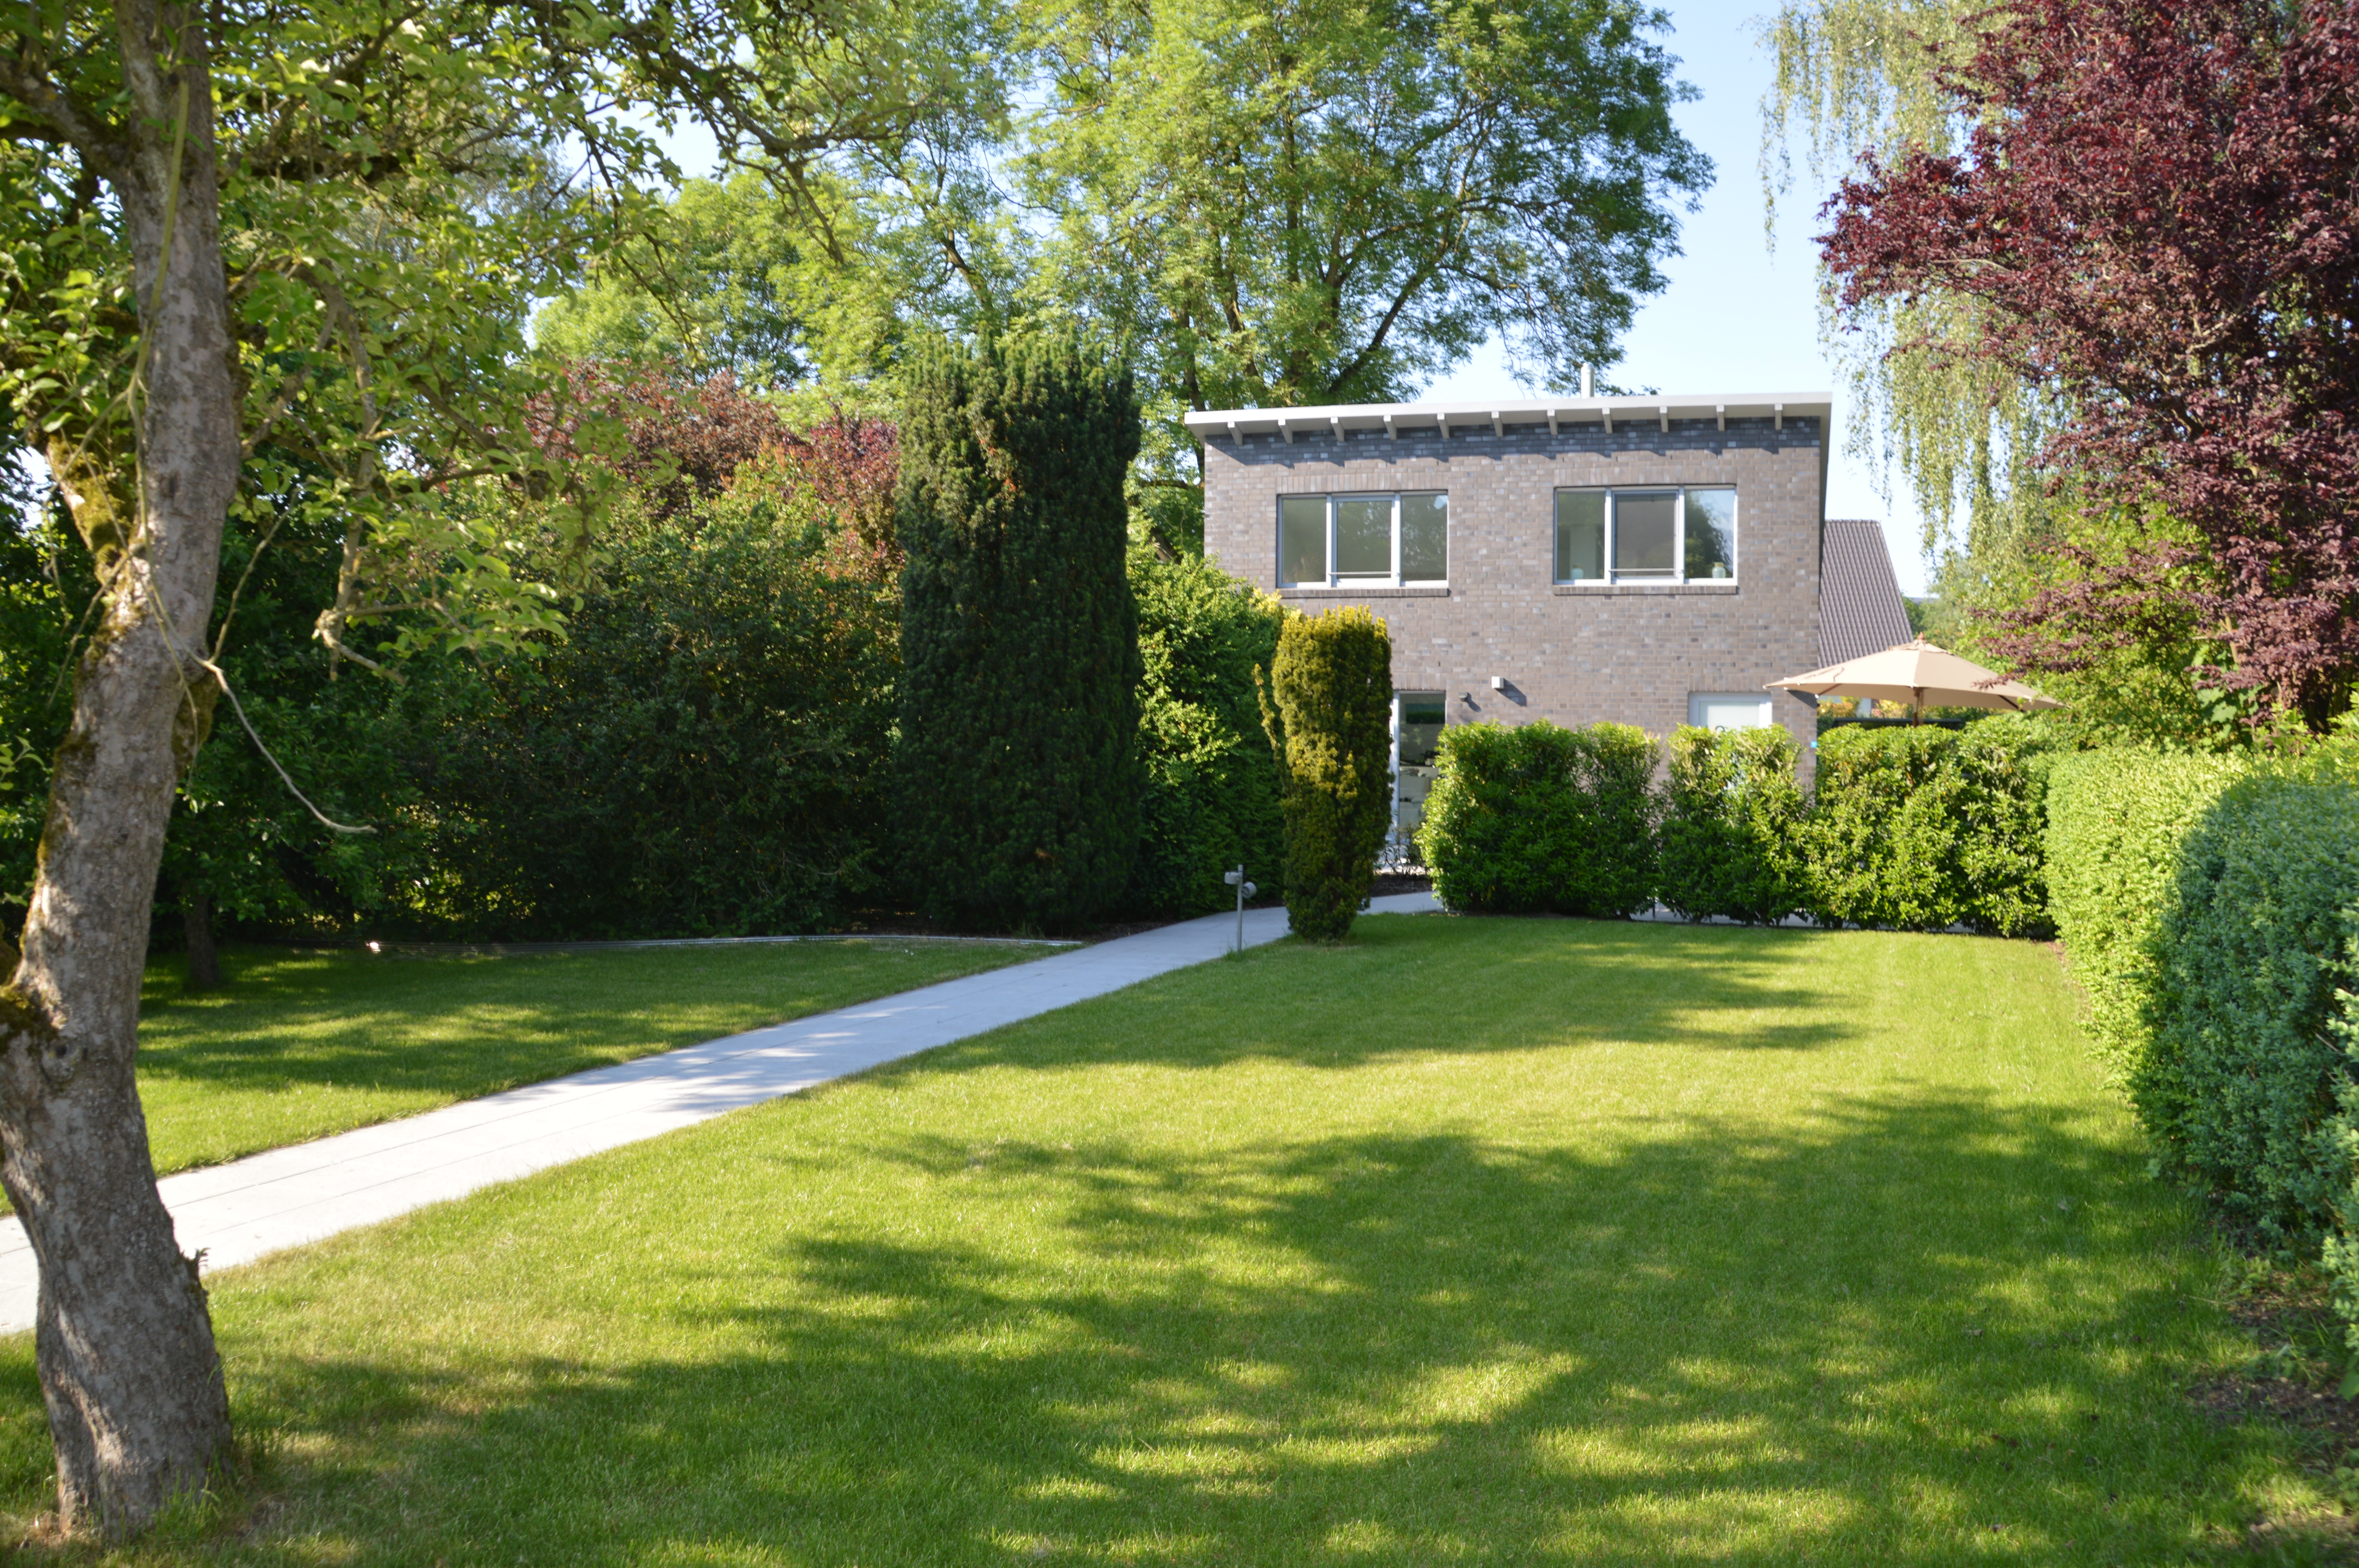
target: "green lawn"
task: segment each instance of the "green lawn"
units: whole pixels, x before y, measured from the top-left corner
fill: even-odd
[[[208,1164],[498,1091],[1043,956],[1042,946],[878,938],[858,941],[628,949],[498,957],[413,959],[357,954],[245,948],[223,953],[224,990],[186,996],[177,962],[151,968],[143,999],[138,1077],[158,1173]]]
[[[212,1296],[239,1422],[262,1451],[258,1506],[190,1545],[142,1548],[138,1563],[782,1565],[1651,1563],[2132,1565],[2215,1560],[2256,1514],[2314,1500],[2277,1434],[2212,1423],[2182,1390],[2253,1354],[2213,1302],[2221,1265],[2087,1064],[2053,953],[1995,939],[1379,916],[1342,951],[1286,945],[1190,970],[835,1087],[594,1159],[217,1279]],[[27,1514],[43,1505],[46,1452],[27,1343],[0,1346],[0,1500]]]

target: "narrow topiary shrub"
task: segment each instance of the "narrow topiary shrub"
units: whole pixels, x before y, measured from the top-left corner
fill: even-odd
[[[1391,701],[1390,642],[1384,623],[1362,607],[1343,607],[1315,617],[1288,616],[1262,691],[1260,709],[1279,772],[1285,833],[1284,894],[1292,931],[1310,940],[1335,941],[1345,936],[1370,888],[1376,857],[1390,823]]]
[[[1254,674],[1274,659],[1284,615],[1277,599],[1228,576],[1198,556],[1168,559],[1143,546],[1130,553],[1130,581],[1138,608],[1144,676],[1139,691],[1142,784],[1139,850],[1125,905],[1142,914],[1196,914],[1227,906],[1234,895],[1223,881],[1223,871],[1243,863],[1251,878],[1274,882],[1279,878],[1285,837],[1277,764],[1260,724]]]
[[[1115,905],[1127,884],[1138,838],[1136,687],[1140,675],[1136,609],[1125,576],[1127,469],[1140,444],[1139,415],[1129,373],[1093,361],[1071,336],[1040,336],[964,347],[937,342],[916,355],[905,377],[897,535],[908,556],[902,580],[902,679],[896,760],[903,809],[897,826],[912,889],[929,914],[966,925],[1068,928]]]
[[[1764,726],[1719,731],[1683,725],[1671,736],[1660,829],[1659,898],[1672,910],[1691,921],[1717,915],[1761,925],[1780,922],[1801,906],[1800,867],[1796,844],[1805,806],[1795,775],[1798,748],[1783,726]]]
[[[1805,908],[1822,924],[1939,931],[1956,925],[2008,935],[2028,935],[2047,928],[2041,840],[2049,743],[2038,730],[2015,716],[2001,716],[1972,724],[1962,735],[1939,727],[1838,729],[1821,736],[1812,807],[1799,838]]]
[[[1503,914],[1547,913],[1625,918],[1652,902],[1656,879],[1653,777],[1659,753],[1657,744],[1635,727],[1606,723],[1569,730],[1541,720],[1511,728],[1486,722],[1445,729],[1417,841],[1440,901],[1453,910]]]

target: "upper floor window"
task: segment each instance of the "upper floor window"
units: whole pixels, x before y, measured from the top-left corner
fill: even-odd
[[[1736,492],[1727,487],[1560,490],[1556,494],[1554,578],[1557,582],[1661,582],[1736,579]]]
[[[1280,586],[1370,587],[1445,583],[1447,579],[1447,494],[1439,492],[1285,496],[1280,503],[1278,553]]]

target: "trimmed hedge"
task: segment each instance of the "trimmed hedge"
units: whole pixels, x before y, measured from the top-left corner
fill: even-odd
[[[1804,800],[1795,779],[1798,747],[1782,725],[1719,730],[1682,725],[1671,736],[1659,837],[1659,898],[1674,912],[1690,920],[1722,916],[1756,924],[1777,924],[1802,905],[1801,866],[1795,838],[1804,816]]]
[[[1279,767],[1284,822],[1284,895],[1292,932],[1312,941],[1337,941],[1346,935],[1371,887],[1375,861],[1390,822],[1391,719],[1391,648],[1385,624],[1363,607],[1349,605],[1315,617],[1287,616],[1261,701],[1262,718]]]
[[[2045,842],[2051,914],[2073,977],[2088,997],[2088,1026],[2100,1056],[2127,1087],[2144,1076],[2159,965],[2156,936],[2177,879],[2185,841],[2245,764],[2230,758],[2112,750],[2061,756],[2051,768]]]
[[[2352,971],[2359,914],[2359,731],[2349,730],[2304,759],[2244,767],[2225,760],[2118,752],[2073,759],[2058,771],[2049,839],[2061,927],[2091,998],[2093,1033],[2122,1076],[2142,1123],[2161,1148],[2161,1167],[2207,1190],[2267,1248],[2302,1252],[2321,1243],[2347,1315],[2359,1314],[2359,1260],[2352,1240],[2359,1097],[2353,1081]]]
[[[1936,727],[1835,729],[1821,739],[1813,806],[1800,837],[1807,909],[1821,924],[1940,931],[1954,925],[2016,936],[2047,929],[2042,831],[2049,743],[2038,730],[2015,716],[2002,714],[1955,732]]]
[[[1540,913],[1625,917],[1652,903],[1656,880],[1654,773],[1660,748],[1636,727],[1604,722],[1570,730],[1543,720],[1511,728],[1487,722],[1451,727],[1442,732],[1436,773],[1417,839],[1439,899],[1450,909],[1504,914]]]

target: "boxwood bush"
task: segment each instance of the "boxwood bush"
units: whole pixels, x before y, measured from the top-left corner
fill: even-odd
[[[1936,931],[1958,925],[1983,931],[2021,935],[2048,929],[2041,834],[2050,743],[2027,721],[2005,714],[1973,723],[1960,732],[1938,727],[1835,729],[1821,738],[1813,806],[1800,836],[1806,908],[1822,924]]]
[[[1660,753],[1658,744],[1633,726],[1605,723],[1569,730],[1543,720],[1511,728],[1486,722],[1445,729],[1418,840],[1438,897],[1449,909],[1503,914],[1547,913],[1625,917],[1652,903],[1656,880],[1654,774]]]
[[[1775,924],[1799,909],[1802,903],[1797,838],[1805,806],[1794,773],[1799,749],[1782,725],[1714,731],[1683,725],[1671,736],[1659,835],[1659,899],[1673,911],[1691,920],[1721,915],[1750,923]]]

